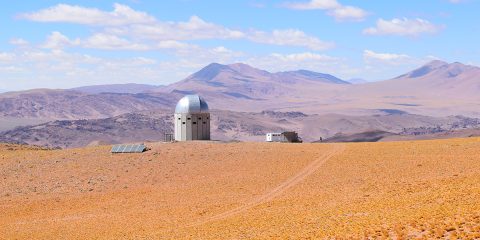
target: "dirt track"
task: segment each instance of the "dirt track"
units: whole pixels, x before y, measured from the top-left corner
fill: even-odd
[[[265,194],[257,197],[248,201],[243,205],[239,207],[199,221],[199,222],[187,226],[195,226],[208,223],[214,221],[221,220],[235,215],[240,214],[256,206],[269,201],[280,195],[286,191],[290,188],[298,184],[304,180],[309,176],[316,171],[329,159],[333,156],[340,153],[344,150],[345,146],[343,144],[339,144],[334,146],[331,150],[326,151],[323,155],[312,162],[300,171],[280,184],[276,187],[270,190]]]

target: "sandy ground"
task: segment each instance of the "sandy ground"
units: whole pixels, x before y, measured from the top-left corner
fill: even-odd
[[[110,154],[107,146],[64,150],[48,150],[10,145],[0,145],[0,239],[246,239],[279,239],[358,238],[371,237],[403,239],[417,237],[430,238],[434,237],[471,239],[480,237],[480,138],[427,141],[343,144],[291,144],[199,142],[167,144],[161,143],[150,144],[151,150],[142,154]]]

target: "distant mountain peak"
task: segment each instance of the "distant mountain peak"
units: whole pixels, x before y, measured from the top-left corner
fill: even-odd
[[[227,70],[231,70],[231,68],[229,66],[220,64],[218,63],[211,63],[192,75],[191,74],[191,78],[194,78],[202,80],[208,80],[212,79],[217,76],[217,75],[223,71]]]
[[[449,65],[448,63],[440,60],[433,60],[422,66],[406,74],[402,75],[396,78],[401,78],[405,77],[410,78],[417,78],[422,77],[429,74],[437,69],[445,67]]]
[[[232,68],[253,68],[253,67],[247,64],[243,63],[234,63],[232,64],[226,65]]]
[[[200,71],[205,70],[217,69],[221,68],[219,69],[227,68],[228,66],[223,64],[217,63],[213,62],[215,63],[211,63],[202,68]]]
[[[433,60],[429,62],[423,66],[421,67],[429,67],[433,69],[436,68],[441,67],[447,65],[448,65],[448,63],[444,61],[440,60]]]
[[[227,65],[227,66],[236,71],[239,73],[245,73],[254,72],[262,74],[268,73],[267,71],[259,69],[256,68],[244,63],[233,63],[235,64],[231,64]]]
[[[463,64],[459,62],[449,63],[442,61],[438,60],[434,60],[426,64],[419,68],[398,77],[395,79],[406,78],[431,78],[435,79],[446,78],[455,78],[460,75],[466,74],[472,71],[477,71],[480,69],[477,67]]]
[[[193,79],[202,81],[207,82],[217,77],[220,73],[228,72],[240,75],[262,75],[269,74],[269,72],[255,68],[249,65],[242,63],[237,63],[226,65],[221,64],[217,63],[211,63],[197,72],[191,75],[188,79]]]

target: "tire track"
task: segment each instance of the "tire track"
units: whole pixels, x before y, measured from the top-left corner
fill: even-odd
[[[341,144],[335,144],[332,150],[328,151],[322,156],[315,160],[309,164],[307,166],[285,181],[265,194],[257,197],[247,202],[243,205],[225,212],[212,216],[195,223],[191,224],[186,227],[191,227],[200,225],[215,221],[221,220],[244,212],[254,207],[264,203],[268,202],[277,197],[283,193],[287,190],[298,184],[304,180],[310,175],[320,168],[327,160],[336,155],[340,153],[345,149],[345,145]]]

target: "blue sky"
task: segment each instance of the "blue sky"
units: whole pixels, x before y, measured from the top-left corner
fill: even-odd
[[[480,64],[480,24],[480,1],[474,0],[375,1],[324,0],[299,0],[271,1],[255,0],[233,1],[193,0],[150,1],[144,0],[109,1],[23,1],[13,4],[9,1],[3,1],[0,13],[0,90],[18,90],[36,88],[67,88],[86,85],[136,82],[151,84],[166,84],[178,81],[212,62],[229,63],[242,62],[270,71],[305,69],[332,74],[344,79],[363,78],[372,81],[389,79],[435,59],[476,65]]]

